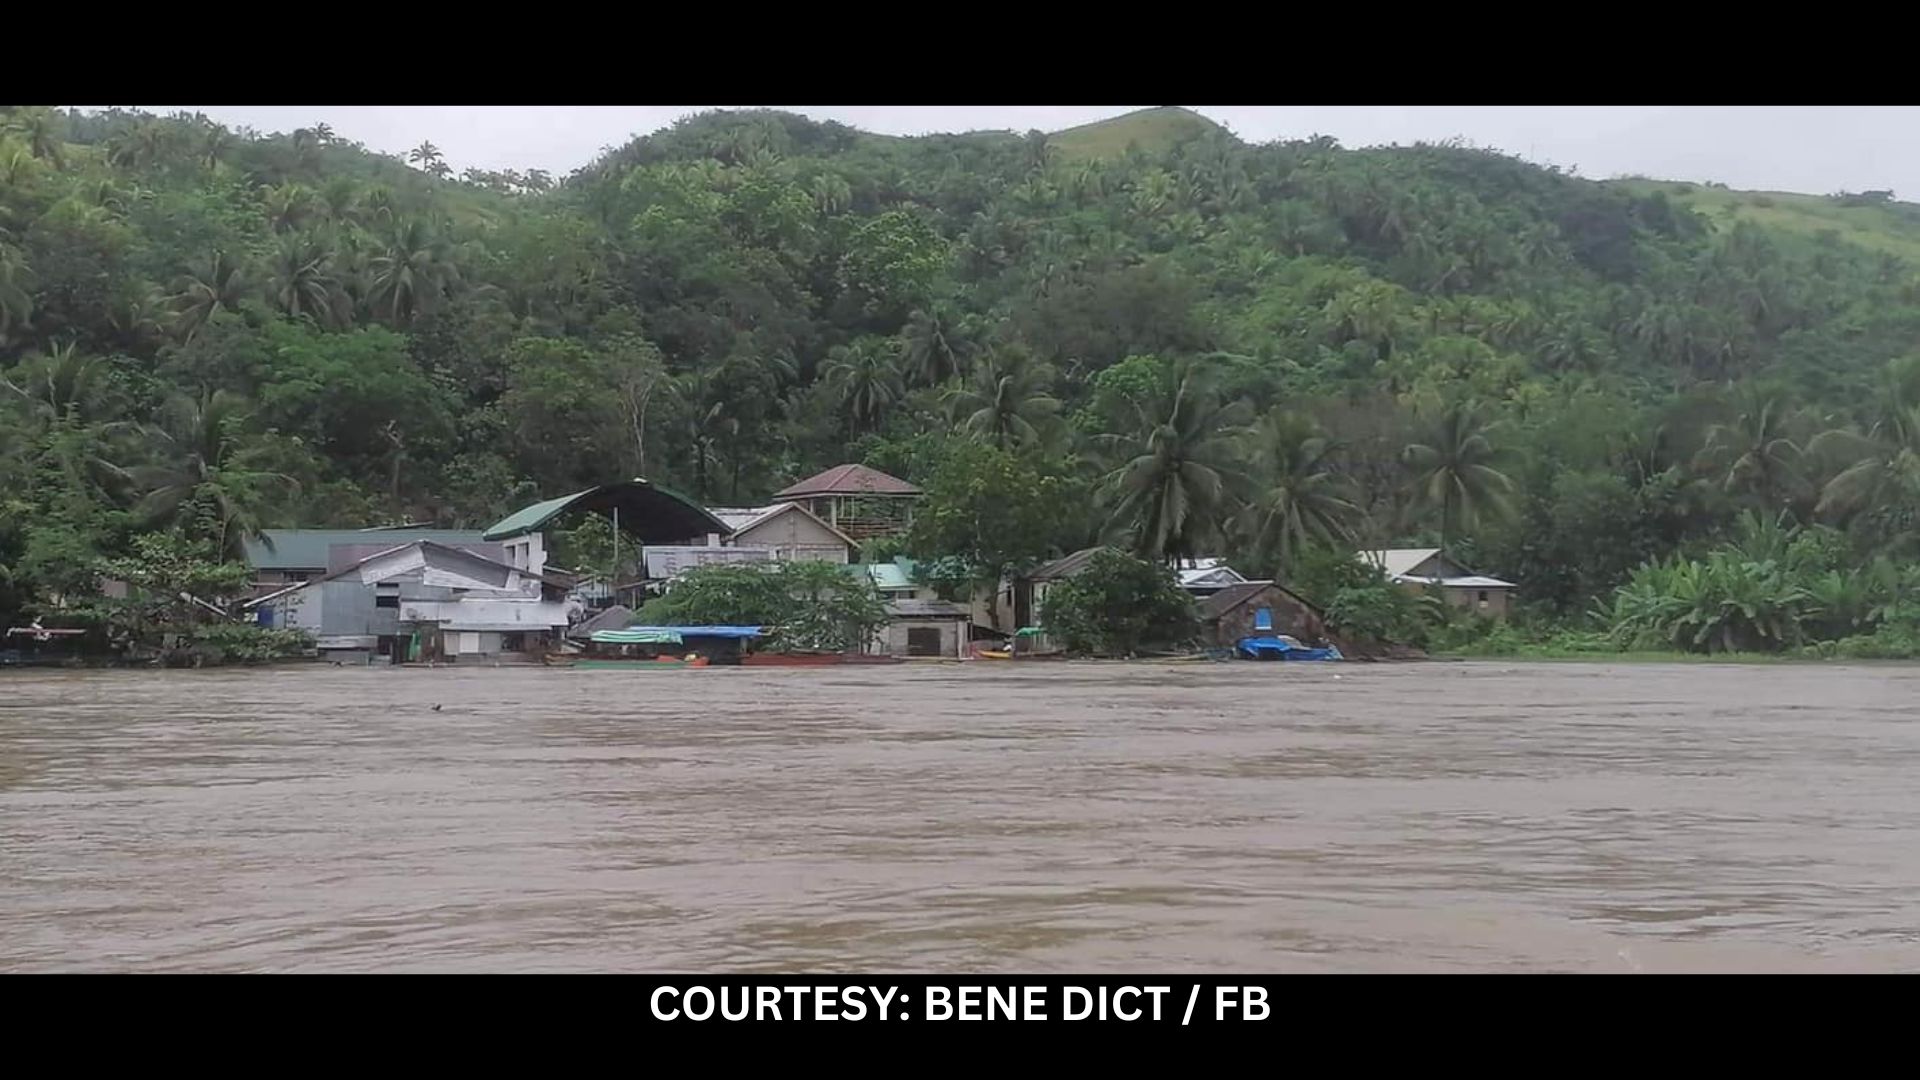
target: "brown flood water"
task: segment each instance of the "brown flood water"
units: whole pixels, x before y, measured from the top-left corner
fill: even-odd
[[[1918,970],[1920,962],[1920,667],[1533,664],[1013,665],[985,662],[826,670],[293,669],[0,675],[0,970],[1409,971]]]

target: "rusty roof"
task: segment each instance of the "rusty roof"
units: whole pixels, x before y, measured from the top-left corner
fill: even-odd
[[[775,500],[824,495],[858,495],[913,496],[923,494],[922,489],[901,479],[861,464],[843,464],[829,469],[782,489],[774,495]]]

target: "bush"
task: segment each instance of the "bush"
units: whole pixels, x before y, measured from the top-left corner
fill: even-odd
[[[1145,650],[1169,649],[1190,643],[1197,634],[1197,619],[1191,598],[1179,587],[1173,574],[1165,567],[1108,548],[1093,555],[1078,574],[1053,586],[1046,594],[1040,619],[1050,635],[1058,637],[1069,651],[1108,656],[1131,656]]]
[[[193,650],[217,662],[260,662],[308,655],[314,647],[313,639],[304,631],[285,628],[269,628],[243,623],[216,623],[198,627],[187,635],[187,642]]]
[[[809,561],[706,565],[689,571],[674,580],[665,594],[646,603],[638,614],[639,622],[663,626],[718,625],[762,626],[768,628],[767,643],[776,647],[830,651],[862,650],[886,620],[884,601],[869,579],[837,564]]]

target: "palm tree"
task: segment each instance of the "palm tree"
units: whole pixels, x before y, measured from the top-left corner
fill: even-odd
[[[944,305],[938,304],[911,312],[901,334],[903,359],[907,370],[924,386],[937,386],[960,372],[968,346],[963,336],[964,328],[952,310]]]
[[[281,238],[271,264],[272,301],[288,315],[297,318],[305,314],[324,326],[334,324],[349,303],[339,279],[333,270],[335,252],[314,236],[287,236]]]
[[[1803,448],[1787,433],[1785,410],[1776,394],[1761,392],[1747,392],[1734,420],[1710,426],[1699,461],[1718,475],[1723,489],[1729,493],[1748,493],[1770,506],[1788,502],[1807,485],[1800,471]]]
[[[305,224],[315,211],[316,201],[313,191],[304,185],[294,182],[289,182],[266,190],[261,198],[271,228],[276,232],[292,231]]]
[[[1363,513],[1353,499],[1350,482],[1333,468],[1332,459],[1338,445],[1324,436],[1310,419],[1275,410],[1247,434],[1253,471],[1253,493],[1236,522],[1249,543],[1283,569],[1290,567],[1296,554],[1308,542],[1351,544]]]
[[[1815,513],[1846,519],[1871,510],[1920,510],[1920,358],[1897,359],[1888,365],[1878,396],[1881,403],[1880,415],[1864,432],[1845,428],[1824,431],[1813,439],[1808,449],[1817,456],[1848,463],[1825,483]]]
[[[33,307],[32,299],[26,288],[30,273],[24,252],[0,242],[0,345],[5,345],[16,328],[25,326],[32,313]]]
[[[1037,442],[1042,438],[1042,429],[1060,411],[1061,403],[1049,393],[1052,371],[1031,358],[1023,349],[1002,349],[991,354],[977,366],[970,380],[947,391],[947,403],[961,431],[1004,448]]]
[[[1132,403],[1136,429],[1129,434],[1107,436],[1101,441],[1114,452],[1118,463],[1102,478],[1101,491],[1112,504],[1111,526],[1129,531],[1136,554],[1155,559],[1193,556],[1202,544],[1213,538],[1228,510],[1231,482],[1237,478],[1231,454],[1234,429],[1244,420],[1244,402],[1222,405],[1200,364],[1188,359],[1168,368],[1154,393]]]
[[[168,299],[174,313],[173,330],[184,341],[189,341],[221,310],[234,311],[250,290],[250,283],[242,268],[223,252],[215,252],[205,273],[189,273],[176,280],[174,295]]]
[[[372,259],[370,266],[372,272],[368,300],[375,310],[384,313],[391,322],[409,321],[416,313],[428,310],[461,279],[450,245],[417,218],[399,226],[383,251]]]
[[[1428,441],[1408,445],[1403,458],[1414,472],[1412,490],[1416,504],[1441,511],[1442,547],[1449,545],[1462,528],[1469,529],[1487,516],[1507,513],[1507,498],[1514,486],[1512,480],[1498,468],[1502,456],[1488,439],[1488,427],[1473,404],[1459,402],[1445,410]]]
[[[408,152],[407,161],[421,166],[424,171],[434,176],[443,178],[451,172],[451,168],[446,164],[440,150],[429,141],[424,141],[421,145]]]
[[[25,107],[15,110],[0,126],[0,131],[18,133],[32,156],[58,166],[62,164],[62,126],[56,114],[44,107]]]
[[[56,346],[37,362],[30,360],[17,368],[15,374],[26,373],[25,385],[0,377],[0,383],[27,400],[35,410],[54,420],[74,419],[83,412],[105,374],[105,366],[100,357],[80,352],[73,341],[63,346]]]
[[[901,396],[902,390],[898,372],[892,359],[878,342],[866,341],[832,348],[822,376],[838,394],[848,420],[849,432],[854,435],[877,428],[884,414]]]
[[[169,400],[158,413],[158,423],[145,427],[161,464],[132,468],[131,477],[146,492],[134,512],[151,523],[177,526],[189,534],[211,540],[223,557],[240,557],[244,539],[261,534],[263,508],[270,490],[298,485],[290,476],[257,468],[257,454],[243,442],[248,403],[229,391],[218,391],[195,398],[181,395]]]

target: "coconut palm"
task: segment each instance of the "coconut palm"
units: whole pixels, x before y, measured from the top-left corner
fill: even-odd
[[[1049,393],[1053,372],[1020,349],[1002,349],[988,355],[975,369],[970,380],[947,391],[947,403],[958,426],[964,433],[1005,448],[1037,442],[1043,437],[1043,430],[1059,412],[1061,403]]]
[[[937,386],[960,372],[968,346],[963,319],[944,304],[912,311],[901,333],[902,353],[905,369],[923,385]]]
[[[183,341],[190,341],[219,311],[234,311],[251,290],[251,282],[241,267],[223,252],[215,252],[205,271],[186,274],[175,281],[175,294],[168,300],[173,312],[172,329]]]
[[[1788,433],[1786,409],[1777,396],[1766,392],[1746,393],[1733,420],[1710,426],[1699,462],[1719,478],[1723,491],[1750,494],[1769,506],[1784,504],[1806,489],[1806,481],[1801,471],[1803,448]]]
[[[297,318],[304,315],[323,325],[333,325],[350,303],[334,270],[335,253],[325,242],[313,236],[287,236],[281,238],[271,263],[272,302],[288,315]]]
[[[1326,437],[1310,419],[1275,410],[1246,435],[1247,449],[1252,462],[1251,495],[1235,524],[1246,540],[1280,567],[1288,567],[1299,550],[1310,541],[1347,544],[1353,541],[1362,512],[1353,497],[1350,481],[1335,470],[1332,459],[1338,445]]]
[[[1809,443],[1812,455],[1844,464],[1823,487],[1815,512],[1843,520],[1871,511],[1900,513],[1920,510],[1920,356],[1898,359],[1888,365],[1878,392],[1879,416],[1863,431],[1843,427],[1822,432]]]
[[[1245,405],[1241,401],[1223,406],[1200,363],[1184,360],[1167,368],[1155,392],[1131,403],[1135,430],[1100,440],[1116,463],[1104,476],[1099,489],[1111,506],[1110,527],[1130,534],[1135,552],[1143,557],[1158,559],[1194,556],[1201,545],[1213,539],[1229,511],[1231,483],[1238,478],[1232,452],[1233,430],[1244,421]]]
[[[26,288],[30,277],[30,272],[24,253],[15,248],[0,242],[0,345],[7,344],[13,332],[25,326],[33,311],[32,299]]]
[[[1487,437],[1489,428],[1474,405],[1460,401],[1445,410],[1426,441],[1407,445],[1402,458],[1413,472],[1411,489],[1415,504],[1440,511],[1442,546],[1449,545],[1462,529],[1470,529],[1486,517],[1506,514],[1513,482],[1499,467],[1502,456]]]
[[[902,395],[902,386],[896,366],[880,342],[868,340],[836,347],[830,351],[828,362],[823,369],[823,377],[839,398],[846,415],[849,431],[855,435],[877,428],[886,412]]]
[[[430,310],[461,279],[451,245],[423,222],[417,219],[404,222],[396,228],[386,246],[370,263],[371,277],[368,300],[375,311],[396,323],[407,321],[420,312]]]
[[[196,397],[180,395],[169,400],[158,413],[157,422],[145,428],[160,464],[136,467],[128,472],[145,493],[134,512],[152,525],[173,525],[192,535],[211,540],[223,557],[240,557],[244,540],[260,534],[269,491],[298,485],[290,476],[258,468],[257,454],[245,443],[248,402],[226,390]]]

